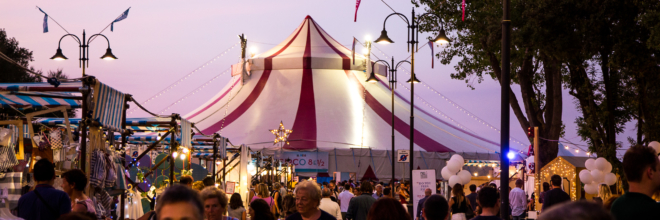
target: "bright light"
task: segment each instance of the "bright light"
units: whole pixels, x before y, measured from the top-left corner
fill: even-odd
[[[489,175],[486,177],[489,179],[492,177]]]
[[[362,51],[363,54],[368,55],[369,54],[369,50],[367,48],[363,48]]]
[[[251,47],[250,49],[250,53],[254,54],[258,52],[258,49],[255,47]]]
[[[569,149],[569,146],[567,145],[566,144],[565,149]]]
[[[105,57],[102,59],[107,60],[114,60],[114,58],[110,57]],[[57,60],[57,59],[56,58],[56,60]]]
[[[66,60],[64,58],[58,57],[56,58],[52,59],[54,60]]]
[[[577,153],[579,153],[579,150],[577,149],[574,151]]]
[[[189,150],[188,149],[184,147],[183,150],[182,148],[183,153],[188,153]]]
[[[449,43],[448,41],[444,40],[439,40],[435,42],[441,45],[443,45]]]
[[[475,177],[479,175],[478,174],[476,171],[474,174]]]
[[[219,185],[220,184],[215,184],[216,189]]]
[[[178,152],[175,152],[172,154],[173,158],[176,158],[178,154]]]
[[[186,154],[181,154],[180,157],[181,160],[185,160],[186,158]]]
[[[507,158],[512,159],[516,156],[515,155],[513,152],[509,152],[507,155]]]
[[[370,35],[366,35],[364,39],[365,39],[366,43],[367,42],[371,41],[371,36]]]

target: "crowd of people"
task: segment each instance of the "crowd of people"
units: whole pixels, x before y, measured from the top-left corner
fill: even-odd
[[[449,198],[433,193],[431,189],[425,189],[425,197],[419,200],[417,212],[412,216],[406,206],[410,201],[409,184],[405,182],[393,185],[381,182],[369,181],[358,182],[348,181],[323,183],[301,180],[291,192],[281,183],[253,183],[249,193],[249,203],[247,209],[239,193],[228,195],[209,178],[196,182],[189,176],[181,176],[178,184],[169,187],[157,198],[156,209],[137,219],[144,220],[157,219],[230,220],[273,220],[277,219],[296,220],[407,220],[419,220],[461,220],[465,219],[484,220],[498,220],[502,215],[500,207],[500,192],[495,184],[467,186],[470,193],[465,195],[464,186],[457,184],[452,187]],[[590,201],[572,201],[567,193],[561,189],[562,179],[558,174],[551,177],[550,183],[544,183],[539,199],[542,204],[539,220],[575,219],[579,220],[606,219],[626,220],[631,219],[660,219],[660,202],[660,161],[652,148],[637,146],[630,148],[624,155],[622,168],[630,189],[621,196],[612,195],[608,186],[600,186],[598,197]],[[62,174],[62,191],[52,188],[55,175],[53,164],[46,160],[38,160],[34,166],[34,179],[38,185],[19,199],[17,216],[27,220],[46,219],[97,219],[95,208],[90,199],[84,192],[89,180],[81,170],[70,170]],[[516,180],[514,188],[510,190],[508,216],[515,220],[525,219],[527,211],[533,210],[534,198],[529,198],[522,188],[523,180]]]

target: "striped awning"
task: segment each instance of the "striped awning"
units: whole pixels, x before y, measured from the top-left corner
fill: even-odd
[[[150,125],[141,122],[148,122],[142,118],[138,118],[136,119],[127,119],[127,129],[130,129],[134,131],[143,132],[165,132],[170,129],[168,126],[162,127],[162,124],[154,124]],[[51,126],[57,126],[65,124],[63,118],[37,118],[34,123],[38,123]],[[70,124],[77,127],[81,119],[79,118],[70,118]]]
[[[495,167],[499,166],[499,161],[491,160],[467,160],[465,164],[465,166],[477,166],[481,167],[485,166],[490,167]]]
[[[50,108],[62,106],[66,106],[72,108],[81,108],[82,104],[80,96],[75,96],[70,93],[58,92],[42,93],[44,92],[10,92],[2,91],[0,94],[0,105],[4,108],[8,108],[12,107],[21,109],[36,108]]]
[[[213,159],[213,153],[192,153],[192,157],[195,158],[209,159]],[[217,155],[216,153],[216,158],[222,158],[221,154],[219,152]]]
[[[42,82],[36,83],[0,83],[0,91],[48,91],[53,92],[57,91],[66,92],[79,92],[80,88],[83,86],[82,82],[63,82],[57,87],[54,86],[48,83]]]

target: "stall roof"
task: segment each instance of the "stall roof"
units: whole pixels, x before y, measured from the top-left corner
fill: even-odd
[[[35,83],[0,83],[0,91],[47,91],[54,92],[58,91],[63,92],[79,92],[81,87],[83,87],[83,82],[62,82],[59,86],[55,87],[49,83],[43,82],[37,82]]]
[[[0,104],[3,108],[7,108],[11,107],[23,109],[34,108],[49,108],[62,106],[66,106],[70,108],[81,108],[82,106],[81,97],[70,94],[72,93],[58,92],[51,92],[47,93],[39,92],[14,92],[2,91],[0,90]]]

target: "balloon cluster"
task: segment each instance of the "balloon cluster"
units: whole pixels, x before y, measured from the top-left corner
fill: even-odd
[[[585,161],[585,170],[580,171],[579,176],[581,182],[585,184],[584,189],[587,194],[598,194],[599,185],[601,184],[612,185],[616,183],[617,179],[615,174],[611,173],[612,169],[612,165],[605,158],[601,157],[596,159],[589,159]]]
[[[456,184],[464,185],[470,182],[471,178],[470,172],[466,170],[461,170],[464,165],[464,158],[460,155],[454,154],[447,163],[447,165],[441,170],[441,174],[444,180],[448,180],[449,185],[452,187]]]

